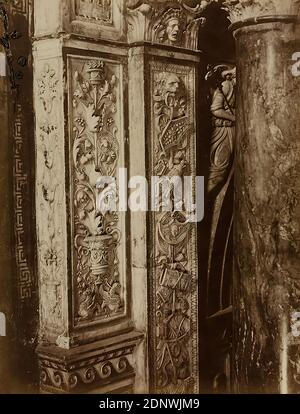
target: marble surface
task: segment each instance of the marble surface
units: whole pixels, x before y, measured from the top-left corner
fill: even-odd
[[[290,321],[294,311],[300,310],[300,280],[299,276],[300,260],[300,203],[300,152],[299,97],[300,83],[299,78],[292,76],[291,57],[296,50],[300,50],[299,34],[293,24],[277,23],[271,23],[245,27],[236,32],[237,44],[237,66],[238,80],[237,103],[237,145],[235,191],[235,261],[234,292],[235,322],[234,326],[235,372],[235,382],[239,392],[288,392],[293,386],[297,357],[291,355],[292,342]]]

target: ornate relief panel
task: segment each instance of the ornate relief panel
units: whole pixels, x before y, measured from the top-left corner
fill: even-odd
[[[125,1],[121,0],[72,0],[71,9],[71,16],[72,30],[79,34],[82,34],[98,38],[96,39],[102,38],[110,40],[117,40],[121,39],[123,35],[124,19],[122,15]]]
[[[151,374],[155,391],[165,393],[189,393],[198,392],[198,343],[197,339],[198,321],[197,256],[196,225],[189,223],[186,212],[153,212],[150,216],[150,227],[151,231],[150,242],[151,249],[150,270],[150,304],[151,308],[150,321],[151,332],[150,339],[150,355],[152,355]],[[196,176],[195,107],[195,73],[194,68],[152,61],[150,65],[151,109],[151,155],[150,168],[151,176]]]
[[[76,16],[82,18],[89,19],[105,23],[112,24],[113,18],[113,0],[75,0],[75,10]]]
[[[80,326],[95,322],[104,323],[125,316],[127,308],[126,270],[126,254],[125,235],[127,230],[124,213],[113,211],[102,212],[99,203],[113,197],[118,186],[118,172],[120,167],[125,167],[125,147],[123,117],[123,67],[121,63],[103,58],[93,57],[68,56],[69,87],[70,151],[70,186],[72,258],[74,291],[74,324]],[[102,177],[116,177],[116,187],[110,186],[104,188]]]
[[[66,263],[67,253],[66,245],[67,241],[66,226],[66,209],[64,183],[65,172],[62,94],[62,62],[57,58],[36,59],[35,70],[35,101],[36,125],[36,212],[38,247],[38,266],[40,285],[40,334],[43,339],[52,341],[54,337],[65,334],[67,329],[67,301],[65,296],[67,291],[66,281],[67,269]]]

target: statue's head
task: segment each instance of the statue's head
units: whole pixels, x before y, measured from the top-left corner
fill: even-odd
[[[213,67],[209,67],[209,70],[205,78],[206,80],[213,88],[220,87],[220,85],[229,84],[235,85],[236,83],[236,68],[232,66],[226,65],[218,65]]]
[[[234,67],[234,68],[226,70],[225,69],[222,73],[222,76],[224,80],[225,81],[229,81],[235,84],[236,82],[236,67]]]
[[[166,29],[166,34],[170,42],[175,43],[178,41],[178,37],[180,29],[180,22],[178,18],[172,18],[168,21]]]
[[[168,9],[162,17],[161,22],[163,42],[164,41],[175,45],[179,42],[182,35],[184,24],[184,17],[180,9]]]

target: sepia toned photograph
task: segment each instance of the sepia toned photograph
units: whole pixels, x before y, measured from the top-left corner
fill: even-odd
[[[139,406],[152,409],[171,408],[177,410],[201,408],[201,395],[291,395],[300,393],[300,0],[0,0],[0,395],[96,395],[98,409],[117,409],[121,412],[133,412]],[[148,395],[139,404],[132,398]]]

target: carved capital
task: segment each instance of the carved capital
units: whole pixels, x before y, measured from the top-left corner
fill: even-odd
[[[128,2],[126,14],[127,14],[128,40],[130,43],[141,42],[148,42],[180,47],[191,49],[197,49],[198,29],[205,23],[205,19],[202,14],[206,7],[215,0],[203,1],[198,6],[193,8],[188,6],[184,0],[162,1],[149,0],[142,2]]]
[[[283,16],[281,15],[299,15],[300,9],[300,1],[298,0],[232,0],[226,0],[224,3],[225,7],[228,9],[232,23],[248,19],[273,15]]]

